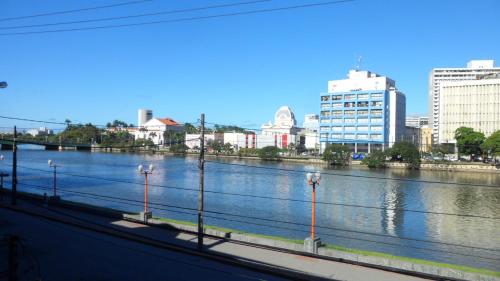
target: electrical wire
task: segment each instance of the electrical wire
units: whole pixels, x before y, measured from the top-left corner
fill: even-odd
[[[350,229],[346,229],[316,225],[317,228],[360,234],[376,236],[380,237],[414,241],[428,243],[457,247],[467,248],[475,250],[491,251],[496,252],[500,251],[500,249],[488,248],[444,242],[429,240],[405,237],[401,236],[402,237],[393,236]],[[238,217],[240,218],[258,220],[269,222],[293,225],[296,226],[302,226],[311,227],[311,225],[307,224],[287,221],[243,215],[209,210],[204,210],[205,213],[218,215]],[[64,192],[78,194],[78,196],[82,195],[83,197],[90,196],[104,200],[116,200],[121,200],[126,202],[118,202],[116,203],[133,204],[137,206],[142,206],[134,203],[143,203],[143,201],[131,199],[103,195],[92,193],[70,190],[63,188],[57,188]],[[168,211],[179,212],[171,210],[163,209],[159,207],[164,207],[185,210],[196,212],[199,211],[195,208],[191,208],[161,203],[149,202],[150,205],[153,205],[152,209],[156,209]],[[25,183],[17,183],[22,185],[29,186],[46,190],[52,190],[52,188],[43,186]],[[186,213],[190,215],[196,215],[196,213]]]
[[[322,175],[330,175],[344,177],[349,177],[370,179],[387,180],[396,181],[411,182],[433,184],[460,185],[462,186],[485,187],[489,187],[498,188],[498,185],[478,184],[471,183],[449,182],[441,181],[421,180],[404,178],[384,177],[375,176],[357,175],[336,173],[321,171]],[[280,171],[284,171],[297,173],[301,173],[316,172],[309,170],[292,169],[282,168],[278,168],[266,166],[262,166],[252,165],[233,163],[227,163],[218,161],[214,161],[206,160],[205,163],[211,163],[223,165],[246,167],[261,169]]]
[[[60,11],[50,12],[38,14],[23,16],[4,18],[0,18],[0,22],[2,21],[6,21],[24,19],[38,17],[57,15],[62,14],[66,14],[80,12],[92,10],[103,9],[117,7],[121,6],[137,4],[145,2],[149,2],[153,0],[140,0],[138,1],[133,1],[114,4],[101,6],[90,7],[77,9]]]
[[[198,11],[205,10],[222,8],[229,7],[246,5],[260,3],[265,2],[269,2],[272,0],[259,0],[255,1],[251,1],[234,3],[215,5],[206,6],[194,8],[190,8],[149,13],[122,16],[91,19],[72,21],[49,23],[29,25],[13,26],[0,27],[0,30],[14,29],[53,26],[84,23],[104,21],[117,20],[142,17],[155,16],[160,15],[181,13]]]
[[[88,30],[98,30],[114,28],[119,28],[135,26],[141,26],[159,24],[163,24],[181,22],[185,22],[202,20],[231,17],[245,15],[265,13],[281,11],[323,6],[338,4],[355,1],[356,0],[337,0],[339,1],[318,2],[314,3],[274,8],[260,9],[256,10],[236,12],[221,14],[183,18],[167,20],[162,20],[145,22],[99,26],[75,28],[34,31],[6,33],[0,33],[0,36],[25,35],[31,34],[54,33]]]
[[[487,219],[500,220],[500,217],[482,216],[483,215],[463,214],[449,213],[443,212],[427,211],[408,209],[397,208],[381,207],[352,204],[331,202],[317,201],[316,204],[329,205],[348,207],[370,209],[374,209],[386,211],[399,211],[417,213],[437,215],[455,216],[460,217],[474,218]],[[205,193],[219,194],[224,195],[236,196],[252,198],[277,200],[304,203],[312,203],[308,200],[276,197],[259,195],[255,195],[239,193],[225,192],[210,190],[204,190]],[[97,179],[105,181],[125,183],[143,185],[142,182],[127,181],[123,180],[83,175],[62,172],[58,172],[58,174],[77,177],[86,178]],[[171,189],[193,191],[199,191],[197,188],[191,188],[154,184],[150,184],[150,186]],[[50,173],[54,172],[52,171],[22,166],[18,165],[18,167]]]

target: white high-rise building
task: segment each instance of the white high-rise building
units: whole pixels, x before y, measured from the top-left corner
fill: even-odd
[[[440,96],[439,137],[438,139],[439,143],[455,143],[455,130],[460,127],[469,127],[481,132],[487,137],[496,131],[500,129],[500,74],[481,77],[477,80],[455,81],[446,81],[441,83],[440,88]]]
[[[139,109],[138,112],[138,127],[142,127],[146,123],[153,118],[153,111],[148,109]]]
[[[425,116],[411,115],[410,116],[406,116],[406,126],[409,127],[420,128],[424,126],[428,126],[429,124],[429,117]]]
[[[320,151],[324,151],[327,144],[338,143],[350,145],[355,152],[369,152],[374,149],[382,150],[392,146],[395,142],[400,141],[404,138],[405,131],[406,99],[404,94],[396,89],[396,84],[394,80],[368,71],[351,70],[348,75],[348,79],[328,81],[328,93],[322,93],[320,99]]]
[[[444,139],[439,135],[440,129],[440,111],[441,83],[447,81],[454,81],[475,80],[484,76],[496,73],[500,73],[500,67],[495,67],[494,60],[473,60],[468,62],[466,68],[436,68],[431,71],[429,79],[429,115],[430,119],[429,121],[433,131],[433,140],[436,144],[440,139]]]

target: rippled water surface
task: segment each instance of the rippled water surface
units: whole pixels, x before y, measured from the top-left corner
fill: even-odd
[[[352,248],[384,252],[392,254],[492,269],[500,272],[500,173],[416,171],[389,169],[376,171],[360,168],[334,169],[311,165],[240,160],[210,159],[225,164],[209,162],[205,165],[205,193],[206,224],[242,230],[248,232],[302,239],[309,235],[311,211],[311,188],[306,185],[304,170],[322,170],[322,181],[317,190],[316,233],[325,242]],[[62,198],[134,211],[140,211],[143,197],[143,177],[135,171],[138,164],[154,164],[156,169],[150,179],[151,186],[149,192],[151,202],[167,205],[152,210],[154,215],[196,222],[196,216],[199,176],[196,158],[153,155],[92,153],[84,152],[56,152],[33,150],[20,150],[18,156],[19,189],[39,193],[50,192],[39,187],[52,187],[52,176],[46,160],[51,159],[61,166],[58,170],[58,184]],[[88,193],[131,199],[139,202],[124,202],[104,200],[82,193]],[[6,158],[0,165],[2,171],[10,169],[11,157],[10,152],[2,151]],[[379,179],[384,178],[404,178],[410,181]],[[435,182],[457,182],[466,184],[448,184]],[[263,166],[267,169],[244,166]],[[261,197],[273,197],[282,199],[267,199]],[[81,192],[72,194],[66,190]]]

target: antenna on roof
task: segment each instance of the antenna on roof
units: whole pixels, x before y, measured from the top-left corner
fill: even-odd
[[[362,61],[362,56],[360,56],[362,55],[358,56],[356,69],[359,71],[361,69]]]

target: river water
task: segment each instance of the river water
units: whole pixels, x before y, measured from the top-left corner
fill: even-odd
[[[324,242],[357,249],[382,252],[397,255],[490,269],[500,271],[500,173],[414,171],[393,169],[371,170],[356,167],[337,169],[315,165],[241,160],[213,159],[205,164],[205,224],[268,235],[275,235],[295,239],[303,239],[309,235],[311,215],[311,189],[306,183],[304,170],[313,171],[322,170],[321,184],[316,191],[316,234]],[[52,174],[46,160],[51,159],[59,166],[57,180],[62,198],[86,203],[138,212],[142,210],[144,176],[136,171],[137,164],[155,164],[155,169],[150,178],[149,198],[152,203],[160,203],[164,206],[151,204],[153,215],[195,222],[199,181],[198,160],[194,157],[177,157],[157,155],[77,152],[62,152],[21,149],[18,154],[18,189],[43,194],[52,192],[39,187],[52,187]],[[2,150],[6,160],[0,162],[0,170],[5,171],[11,168],[12,154]],[[124,198],[137,201],[122,201],[89,195],[85,193]],[[391,180],[386,178],[404,178],[410,181]],[[443,182],[455,182],[468,184],[448,184]],[[261,198],[272,197],[279,199]]]

